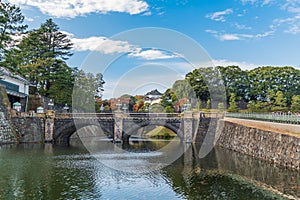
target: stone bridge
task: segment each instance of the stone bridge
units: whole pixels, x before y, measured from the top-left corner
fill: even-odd
[[[163,126],[171,130],[176,133],[183,142],[193,142],[195,139],[197,134],[199,123],[202,119],[200,113],[194,114],[190,111],[186,111],[183,113],[177,114],[159,113],[123,113],[119,112],[111,113],[83,113],[61,114],[48,113],[46,116],[45,125],[45,142],[53,142],[61,144],[69,143],[69,139],[71,135],[81,128],[93,125],[101,128],[103,132],[107,137],[112,138],[114,142],[128,141],[131,135],[135,135],[140,128],[153,125],[156,126]]]

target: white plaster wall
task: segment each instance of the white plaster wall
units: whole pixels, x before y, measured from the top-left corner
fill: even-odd
[[[23,82],[17,79],[12,78],[7,76],[4,76],[2,77],[4,81],[15,84],[19,86],[19,92],[24,93],[27,95],[29,94],[29,86],[24,84]]]

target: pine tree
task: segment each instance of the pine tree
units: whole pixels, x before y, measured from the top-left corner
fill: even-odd
[[[36,86],[38,92],[42,95],[51,98],[63,99],[62,95],[57,96],[65,86],[70,86],[69,92],[72,88],[70,82],[72,79],[72,70],[65,62],[72,54],[70,51],[72,44],[67,35],[59,31],[59,27],[50,18],[44,22],[39,29],[30,31],[17,46],[17,47],[10,50],[6,56],[5,63],[8,66],[16,66],[10,70],[17,72],[26,77]]]
[[[239,109],[236,102],[236,97],[234,93],[231,93],[230,96],[229,105],[228,112],[238,112],[239,110]]]
[[[292,102],[291,107],[292,111],[300,111],[300,95],[294,95],[292,98]]]
[[[11,47],[16,44],[14,37],[15,36],[20,36],[27,27],[27,25],[23,25],[24,17],[21,12],[20,8],[14,5],[7,3],[0,2],[0,61],[2,61],[4,55],[6,50],[10,47]]]

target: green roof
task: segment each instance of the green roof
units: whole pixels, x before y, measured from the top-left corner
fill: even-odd
[[[17,102],[13,103],[13,106],[21,106],[21,103]]]

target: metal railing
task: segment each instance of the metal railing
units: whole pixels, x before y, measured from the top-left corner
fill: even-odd
[[[279,123],[296,124],[300,124],[300,116],[299,114],[291,113],[279,113],[273,112],[275,113],[226,113],[226,117],[235,118],[245,119],[256,120],[272,122]]]

